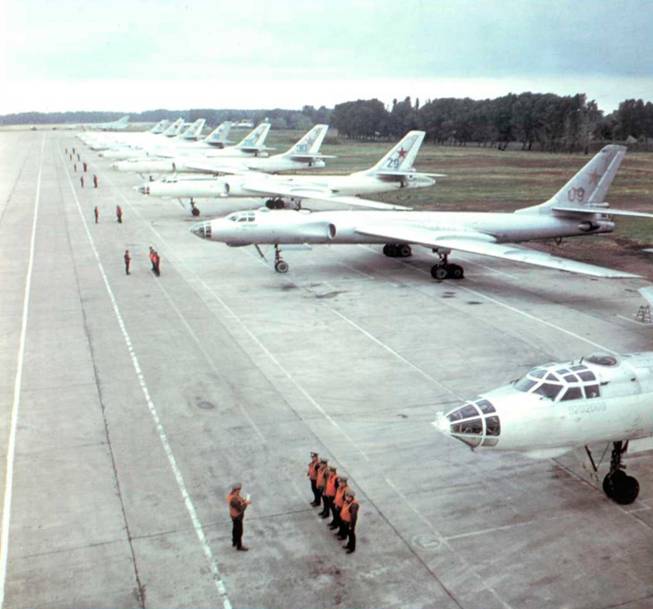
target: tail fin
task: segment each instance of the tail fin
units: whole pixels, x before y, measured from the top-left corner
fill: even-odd
[[[200,136],[206,122],[206,120],[202,118],[198,119],[185,130],[183,134],[180,134],[180,139],[187,140],[197,140]]]
[[[425,136],[425,131],[410,131],[379,161],[375,165],[365,172],[373,174],[384,173],[408,173],[412,171],[414,162]]]
[[[160,121],[150,129],[150,133],[155,134],[159,134],[166,130],[170,124],[170,120],[164,119]]]
[[[517,211],[531,211],[535,210],[546,213],[550,212],[554,208],[575,208],[589,206],[599,206],[604,202],[609,188],[627,151],[626,146],[614,145],[606,145],[549,200],[539,205],[528,207]]]
[[[179,118],[171,124],[162,134],[167,137],[172,137],[178,135],[179,132],[184,124],[184,118]]]
[[[128,115],[126,115],[117,120],[117,125],[123,126],[122,125],[128,126],[130,116]]]
[[[236,145],[236,147],[245,151],[257,151],[264,150],[264,142],[269,132],[271,125],[269,122],[264,122],[260,124]]]
[[[316,125],[308,132],[293,146],[282,156],[303,157],[311,157],[319,154],[319,150],[328,130],[328,125],[322,124]]]
[[[216,147],[222,147],[229,143],[228,138],[229,133],[232,126],[232,122],[226,121],[217,126],[204,140],[205,143]]]

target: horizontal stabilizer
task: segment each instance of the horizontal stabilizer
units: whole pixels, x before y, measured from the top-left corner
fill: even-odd
[[[499,244],[489,235],[473,231],[449,232],[438,232],[417,227],[396,226],[389,223],[384,225],[380,225],[356,229],[356,233],[383,239],[389,242],[403,242],[417,244],[430,248],[441,248],[494,257],[548,268],[605,278],[639,277],[637,275],[554,256],[547,253],[520,247],[510,244]]]
[[[608,207],[591,206],[583,207],[568,207],[553,207],[552,210],[556,212],[588,214],[600,214],[616,216],[640,217],[647,218],[653,218],[653,214],[641,212],[616,209]]]

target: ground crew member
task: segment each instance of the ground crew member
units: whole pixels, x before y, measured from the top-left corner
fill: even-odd
[[[232,546],[241,551],[248,551],[248,548],[242,544],[243,526],[244,513],[246,509],[251,503],[251,501],[240,496],[240,492],[242,487],[241,483],[233,483],[231,492],[227,496],[227,502],[230,516],[232,520]]]
[[[326,458],[321,458],[320,463],[316,471],[316,486],[318,494],[318,507],[322,500],[326,482],[325,477],[326,473],[328,470],[328,462]]]
[[[116,207],[116,215],[117,221],[118,223],[122,223],[122,210],[120,206],[118,204]]]
[[[317,470],[319,466],[319,458],[318,453],[314,452],[310,452],[311,460],[308,465],[307,477],[309,477],[311,488],[314,498],[311,504],[314,508],[320,505],[320,501],[316,486]]]
[[[99,210],[97,206],[94,207],[94,211],[95,223],[97,224],[99,221]]]
[[[348,490],[345,495],[345,502],[341,511],[341,520],[347,524],[348,543],[342,547],[347,550],[347,553],[353,553],[356,548],[356,544],[355,527],[356,527],[359,505],[355,498],[355,492],[352,490]]]
[[[338,478],[336,494],[332,508],[333,518],[328,527],[333,530],[340,528],[340,512],[344,503],[344,498],[345,494],[348,489],[347,483],[348,481],[347,477],[343,476],[339,476]]]
[[[98,188],[98,179],[97,175],[94,174],[93,176],[93,180],[94,188]]]
[[[337,479],[336,467],[330,466],[326,477],[324,497],[325,504],[325,508],[321,514],[322,518],[328,518],[332,511],[335,499]]]
[[[83,162],[83,171],[86,172],[87,172],[87,163],[85,162]]]
[[[84,186],[84,176],[82,175],[80,176],[80,180],[81,188],[85,187]]]
[[[131,258],[130,253],[128,249],[126,249],[124,253],[124,257],[125,269],[126,275],[130,275],[130,266]]]
[[[158,253],[155,249],[154,254],[154,271],[157,277],[160,276],[160,257]]]
[[[77,170],[77,166],[75,162],[73,166],[74,168],[74,172],[78,171]]]
[[[75,154],[75,149],[73,146],[72,150],[72,154]]]
[[[81,161],[80,155],[81,154],[77,153],[77,160],[80,161]]]

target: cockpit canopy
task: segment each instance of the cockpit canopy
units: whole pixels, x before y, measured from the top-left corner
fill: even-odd
[[[252,211],[242,211],[240,212],[235,212],[227,216],[227,220],[234,222],[256,222],[256,212]]]
[[[555,402],[588,398],[596,398],[600,396],[599,382],[595,373],[582,363],[571,363],[567,365],[554,363],[534,368],[514,384],[516,390],[528,393],[535,393]],[[590,356],[585,360],[594,363],[590,358],[595,356]]]
[[[487,446],[493,446],[497,444],[501,429],[499,418],[493,405],[489,400],[481,398],[473,402],[468,402],[461,407],[456,408],[445,415],[449,423],[449,433],[473,448],[480,445]]]

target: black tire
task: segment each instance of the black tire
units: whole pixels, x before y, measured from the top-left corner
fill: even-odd
[[[384,255],[388,257],[392,257],[390,251],[391,253],[391,250],[390,245],[386,244],[385,246],[384,244],[383,251],[382,249]]]
[[[412,251],[410,245],[406,244],[401,244],[397,246],[396,247],[398,251],[398,255],[403,258],[409,257],[412,255]]]
[[[391,257],[397,257],[399,252],[398,253],[398,249],[397,245],[393,244],[386,244],[383,249],[383,252],[386,256]]]
[[[193,207],[191,210],[192,215],[195,217],[199,216],[200,215],[200,211],[197,207]]]
[[[447,267],[448,277],[454,279],[462,279],[464,275],[464,271],[463,267],[457,264],[449,264]]]
[[[434,279],[441,281],[447,278],[448,274],[446,267],[443,265],[437,264],[439,265],[434,265],[431,269],[431,274]]]
[[[289,267],[288,263],[283,260],[280,260],[275,263],[275,271],[279,273],[287,273],[289,269]]]

